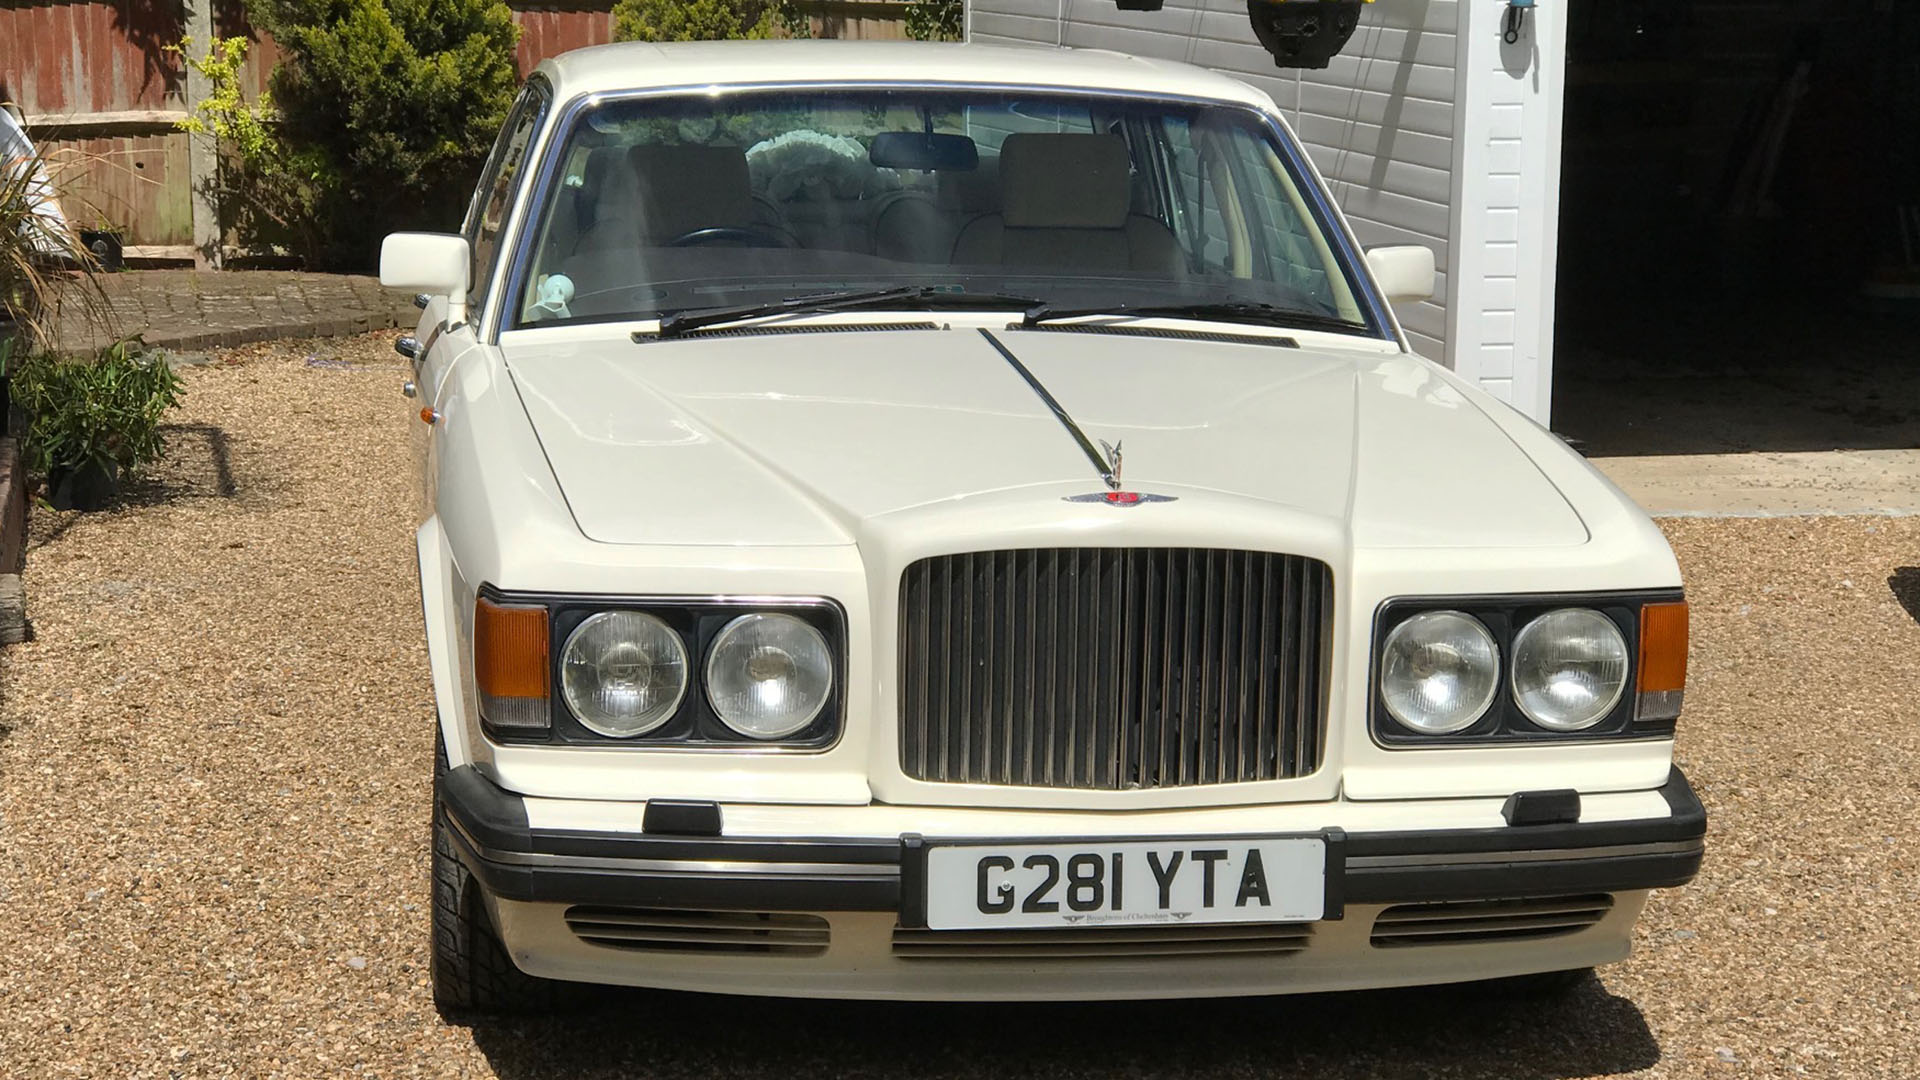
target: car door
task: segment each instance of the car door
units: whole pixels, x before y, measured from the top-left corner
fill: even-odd
[[[525,159],[548,112],[550,96],[544,84],[534,80],[520,94],[484,167],[462,229],[470,250],[469,289],[462,316],[450,319],[447,298],[427,298],[413,342],[401,351],[411,351],[413,372],[405,387],[418,412],[412,442],[418,506],[421,517],[432,513],[436,491],[438,431],[448,400],[449,376],[461,360],[479,347],[478,327],[498,318],[485,307],[495,276],[510,256],[501,241],[519,191]]]

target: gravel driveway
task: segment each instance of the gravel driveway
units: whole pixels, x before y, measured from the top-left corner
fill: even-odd
[[[426,979],[427,830],[431,713],[405,513],[407,402],[396,393],[402,372],[382,335],[316,346],[294,342],[232,351],[192,373],[172,457],[123,509],[104,515],[35,514],[27,584],[37,640],[0,656],[0,1076],[317,1076],[994,1077],[1225,1076],[1508,1077],[1816,1075],[1909,1077],[1920,1067],[1920,828],[1919,627],[1901,600],[1920,611],[1920,519],[1809,519],[1672,522],[1695,610],[1695,669],[1680,754],[1714,815],[1707,867],[1693,887],[1655,896],[1635,955],[1562,1003],[1517,1006],[1429,990],[1261,1001],[1091,1006],[887,1006],[608,993],[604,1011],[563,1021],[446,1025],[431,1008]]]

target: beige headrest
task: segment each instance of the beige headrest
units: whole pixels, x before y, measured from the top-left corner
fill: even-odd
[[[745,152],[738,147],[691,145],[636,145],[628,150],[628,162],[638,182],[645,230],[649,241],[665,241],[697,229],[713,227],[741,227],[749,225],[753,216],[751,181]]]
[[[1130,209],[1129,153],[1125,140],[1118,135],[1021,133],[1007,136],[1001,147],[1000,168],[1003,224],[1012,228],[1124,228]]]

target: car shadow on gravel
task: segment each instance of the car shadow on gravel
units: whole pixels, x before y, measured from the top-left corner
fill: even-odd
[[[1395,1080],[1449,1075],[1554,1080],[1643,1070],[1659,1063],[1662,1054],[1638,1007],[1590,977],[1564,996],[1539,1000],[1504,998],[1462,987],[1250,999],[1072,1004],[908,1004],[788,1000],[608,990],[590,1012],[563,1019],[474,1020],[472,1037],[499,1076],[508,1080],[645,1075],[656,1080],[727,1077],[733,1080],[804,1080],[815,1077],[1016,1078],[1365,1076]]]

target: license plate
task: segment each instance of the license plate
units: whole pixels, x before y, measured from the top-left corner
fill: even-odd
[[[925,913],[929,929],[958,929],[1312,921],[1324,917],[1326,904],[1326,841],[1320,837],[1123,841],[1067,841],[1033,844],[944,844],[928,841],[925,854]]]

